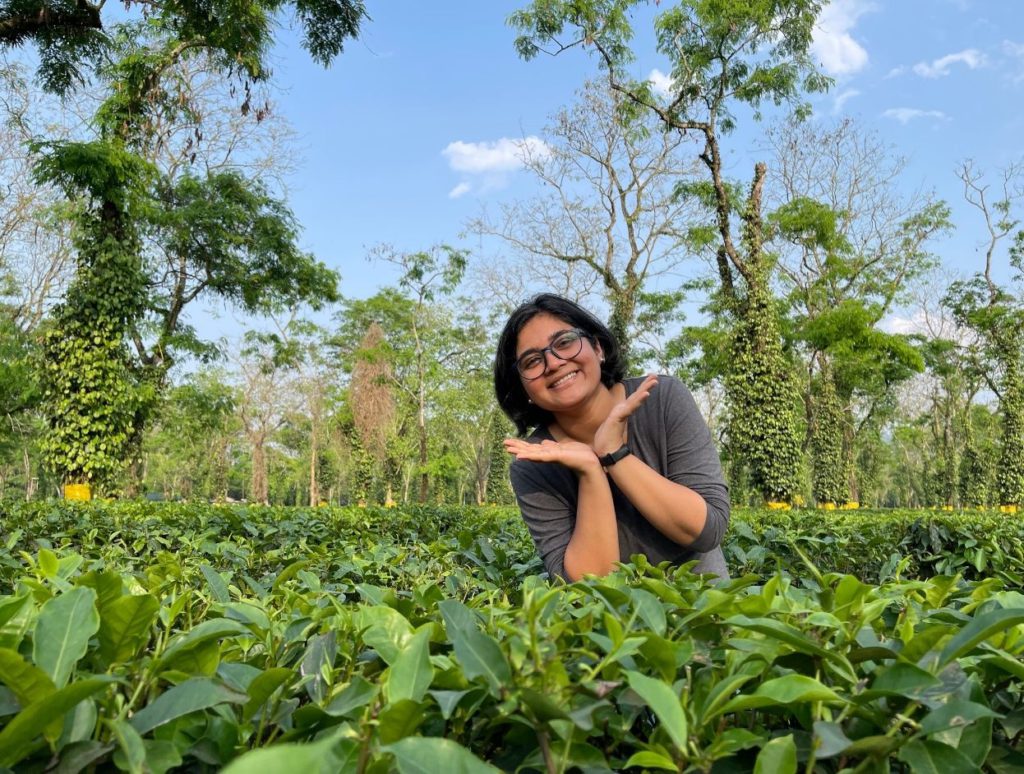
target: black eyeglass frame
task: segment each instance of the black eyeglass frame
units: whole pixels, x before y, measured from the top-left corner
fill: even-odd
[[[550,352],[552,356],[564,362],[578,356],[582,350],[584,338],[593,340],[593,336],[582,329],[576,328],[570,328],[557,332],[551,339],[552,343],[548,346],[540,349],[531,349],[521,354],[515,361],[514,365],[521,378],[526,381],[533,381],[542,377],[548,371],[548,361],[545,353]],[[573,354],[564,357],[555,351],[555,341],[565,334],[570,332],[577,334],[579,347]],[[524,374],[521,363],[524,358],[535,355],[540,355],[544,366],[536,376],[528,376]]]

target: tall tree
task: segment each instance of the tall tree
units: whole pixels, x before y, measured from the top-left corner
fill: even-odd
[[[576,298],[584,298],[597,289],[610,309],[609,326],[629,359],[637,333],[637,314],[663,300],[667,294],[654,294],[650,284],[673,271],[688,255],[678,227],[690,217],[690,202],[674,194],[677,184],[696,173],[692,144],[682,133],[667,131],[653,112],[636,111],[632,103],[600,81],[587,82],[574,105],[557,113],[545,132],[543,145],[520,145],[525,168],[542,186],[542,195],[502,206],[499,216],[482,215],[471,222],[470,229],[479,234],[499,237],[515,254],[520,272],[526,271],[533,286],[559,289]]]
[[[70,200],[81,203],[75,215],[77,263],[73,292],[56,310],[56,333],[47,340],[50,436],[46,444],[52,464],[72,481],[112,481],[125,460],[134,457],[157,395],[163,389],[174,346],[196,346],[195,334],[180,322],[181,307],[206,291],[251,309],[271,301],[313,301],[335,296],[335,276],[295,247],[296,229],[288,210],[259,183],[233,171],[174,175],[160,174],[146,153],[167,118],[196,117],[179,67],[202,56],[216,75],[237,81],[244,95],[242,111],[263,109],[250,103],[251,85],[268,79],[267,57],[276,15],[290,6],[279,2],[196,6],[157,2],[144,4],[145,23],[125,22],[113,26],[110,36],[101,26],[100,6],[62,7],[10,1],[0,6],[0,44],[38,43],[43,85],[66,95],[87,66],[94,66],[110,91],[94,116],[95,138],[88,141],[42,143],[37,180],[61,187]],[[306,33],[305,44],[315,58],[326,64],[357,31],[364,10],[358,0],[340,0],[312,6],[300,3],[293,7]],[[152,281],[141,253],[148,236],[174,259],[170,282]],[[147,313],[163,320],[149,349],[145,345]],[[171,294],[151,293],[150,288],[173,287]],[[137,351],[137,360],[129,353],[129,341]]]
[[[769,500],[790,500],[797,489],[800,460],[796,408],[798,400],[790,364],[783,352],[777,314],[770,286],[774,269],[772,255],[765,249],[762,205],[765,165],[758,163],[745,196],[726,179],[720,140],[736,126],[735,110],[743,105],[757,112],[763,103],[798,102],[801,93],[825,90],[830,81],[816,70],[809,53],[812,31],[822,4],[814,0],[685,0],[659,13],[654,23],[658,51],[670,60],[672,83],[667,97],[661,99],[649,82],[638,82],[628,74],[633,33],[629,21],[640,0],[542,0],[513,15],[510,22],[522,32],[516,43],[521,56],[530,58],[545,50],[555,53],[583,45],[595,49],[611,86],[639,108],[655,112],[667,129],[695,136],[703,146],[699,156],[708,176],[706,184],[685,187],[711,208],[718,245],[715,251],[721,301],[735,321],[732,343],[733,368],[727,383],[730,407],[730,443],[749,465],[756,488]]]
[[[814,436],[808,436],[816,479],[837,482],[814,496],[859,500],[855,444],[860,430],[890,398],[893,386],[924,367],[906,336],[881,331],[880,324],[898,302],[906,301],[913,282],[934,267],[935,259],[928,251],[929,242],[949,228],[949,207],[925,193],[900,194],[898,182],[907,164],[884,143],[849,119],[831,124],[791,120],[772,125],[764,135],[774,155],[769,174],[773,249],[780,255],[780,273],[797,330],[808,348],[809,376],[804,398]],[[835,407],[835,400],[842,414],[839,423],[824,419]],[[826,441],[820,435],[828,430],[839,435]],[[838,445],[843,453],[837,460],[830,452]]]
[[[979,334],[988,367],[984,372],[988,385],[998,398],[1002,433],[997,471],[997,488],[1001,505],[1018,508],[1024,504],[1024,308],[1020,286],[1024,270],[1024,230],[1021,226],[1021,208],[1024,203],[1024,164],[1012,164],[1003,169],[995,188],[969,160],[958,169],[966,201],[980,214],[984,225],[983,240],[984,268],[970,279],[953,283],[945,300],[958,322]],[[1008,238],[1010,242],[1007,266],[1000,266],[1000,247]],[[1000,279],[1008,270],[1014,271],[1011,281],[1016,287],[1009,287]]]
[[[430,457],[431,413],[437,395],[444,390],[454,374],[453,368],[466,348],[468,333],[455,324],[451,312],[441,302],[454,292],[464,273],[467,256],[461,251],[442,245],[423,252],[403,253],[386,246],[375,250],[375,258],[395,264],[400,270],[399,288],[388,288],[366,300],[348,300],[340,317],[336,341],[343,357],[351,364],[361,359],[388,365],[387,373],[395,396],[410,414],[416,447],[415,457],[418,482],[417,501],[426,502],[429,494],[431,461]],[[375,321],[384,331],[384,340],[371,350],[360,351],[356,345]]]

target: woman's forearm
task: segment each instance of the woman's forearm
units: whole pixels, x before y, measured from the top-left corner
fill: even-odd
[[[637,457],[630,454],[609,469],[608,474],[622,493],[639,512],[657,529],[668,538],[681,545],[690,545],[701,535],[707,521],[707,503],[700,494],[661,475]]]
[[[564,565],[567,581],[577,581],[585,574],[605,575],[613,570],[616,562],[620,560],[617,523],[611,492],[607,477],[595,458],[595,464],[579,474],[579,485],[576,521],[572,536],[565,550]]]

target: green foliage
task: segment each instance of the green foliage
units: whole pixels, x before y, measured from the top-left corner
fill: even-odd
[[[266,0],[191,2],[126,3],[126,9],[144,5],[147,27],[163,34],[171,42],[170,49],[186,42],[188,48],[205,47],[215,51],[225,72],[238,72],[253,80],[268,78],[270,70],[267,59],[277,24],[284,13],[293,12],[302,29],[303,44],[315,61],[327,66],[342,51],[346,41],[356,37],[366,14],[363,0]],[[110,54],[116,50],[118,34],[127,24],[102,22],[101,6],[83,2],[27,0],[5,0],[0,5],[0,18],[4,23],[0,46],[19,46],[27,42],[36,43],[39,53],[38,77],[45,89],[63,95],[87,79],[89,70],[109,66]],[[144,83],[166,51],[139,51],[136,57],[118,62],[119,76],[129,87],[130,99],[137,99],[145,89]]]
[[[812,482],[812,495],[817,503],[844,504],[849,499],[847,461],[844,451],[844,416],[830,371],[824,369],[817,380],[814,404],[814,414],[809,432],[813,473]]]
[[[808,51],[813,27],[822,4],[811,0],[729,0],[686,0],[662,10],[654,22],[658,51],[670,59],[674,81],[669,122],[683,124],[694,118],[692,111],[714,104],[711,121],[720,121],[724,131],[731,129],[735,122],[722,95],[757,108],[764,102],[778,104],[795,99],[800,92],[824,91],[832,81],[816,71]],[[617,70],[633,60],[631,18],[640,0],[537,0],[511,16],[509,22],[520,34],[515,45],[520,55],[528,60],[543,51],[556,52],[575,45],[594,46],[600,52],[604,66]],[[649,84],[635,82],[631,86],[643,102],[654,102]]]
[[[827,353],[832,361],[839,395],[848,400],[855,391],[881,392],[889,385],[899,382],[924,369],[924,359],[909,336],[884,332],[875,327],[880,319],[880,309],[867,306],[861,300],[847,299],[813,317],[808,317],[799,328],[799,336],[816,350]]]
[[[351,770],[461,771],[646,768],[761,771],[893,767],[941,756],[969,769],[993,768],[1017,755],[1024,646],[1024,599],[990,574],[1018,588],[1024,561],[1021,524],[996,517],[909,513],[739,513],[726,549],[736,580],[712,584],[679,568],[651,567],[640,559],[610,576],[555,588],[533,575],[542,567],[515,511],[487,509],[242,509],[124,503],[86,507],[22,506],[5,512],[0,572],[12,592],[0,598],[0,764],[18,768],[89,763],[99,768],[231,767],[231,771]]]
[[[1015,358],[1008,356],[1004,358],[1005,372],[1002,385],[1003,389],[1000,404],[1002,415],[1002,433],[996,479],[997,489],[1001,505],[1024,505],[1024,376],[1021,372],[1021,357],[1018,351]]]
[[[250,313],[308,304],[316,310],[327,302],[338,301],[337,274],[298,248],[299,230],[293,215],[283,202],[270,195],[260,182],[246,178],[234,171],[213,173],[203,178],[186,175],[163,181],[157,189],[149,223],[165,252],[185,262],[191,275],[205,278],[205,291]],[[166,309],[181,301],[173,297],[154,297],[150,303],[155,310]]]

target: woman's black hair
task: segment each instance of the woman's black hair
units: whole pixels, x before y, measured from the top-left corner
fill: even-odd
[[[592,345],[599,344],[604,356],[601,366],[601,382],[609,387],[623,379],[627,370],[618,343],[606,325],[573,301],[551,293],[543,293],[522,304],[512,312],[499,337],[494,365],[494,381],[498,404],[516,427],[521,436],[537,426],[550,424],[554,419],[552,414],[530,402],[515,364],[518,335],[526,324],[538,314],[548,314],[564,321],[570,326],[584,332],[591,340]]]

